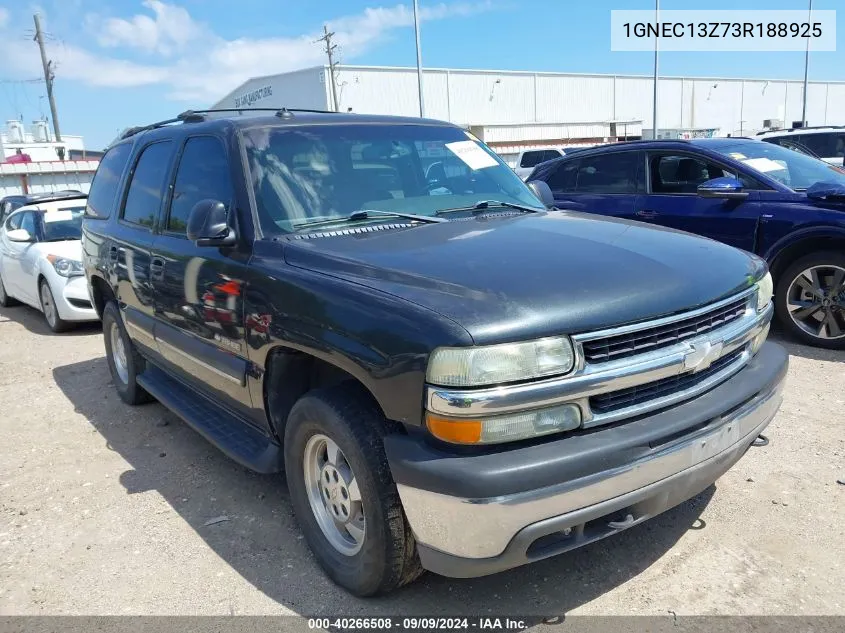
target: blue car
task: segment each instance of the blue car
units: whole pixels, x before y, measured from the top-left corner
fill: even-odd
[[[548,185],[557,208],[594,213],[655,224],[702,235],[757,254],[766,260],[775,280],[775,305],[778,318],[789,332],[805,343],[832,349],[845,349],[845,170],[783,147],[747,138],[720,138],[716,139],[637,141],[597,147],[538,165],[526,181],[543,181]]]

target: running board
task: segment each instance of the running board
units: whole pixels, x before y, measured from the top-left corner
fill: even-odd
[[[281,447],[234,415],[216,406],[204,397],[168,375],[162,370],[148,362],[145,371],[136,378],[139,385],[230,458],[253,471],[264,474],[280,472],[283,468]]]

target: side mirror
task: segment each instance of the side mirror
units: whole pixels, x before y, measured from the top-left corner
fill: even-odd
[[[553,194],[550,188],[546,182],[538,180],[535,180],[528,183],[528,186],[539,200],[548,208],[553,207],[555,203]]]
[[[697,187],[697,195],[706,198],[716,198],[734,200],[741,200],[748,197],[748,192],[742,191],[742,183],[737,179],[733,177],[720,177],[706,181]]]
[[[817,200],[836,199],[839,201],[845,197],[845,185],[834,182],[817,182],[812,185],[806,190],[806,194],[809,199]]]
[[[15,242],[33,242],[34,240],[32,235],[25,229],[14,229],[7,232],[6,234],[9,240]]]
[[[211,199],[204,199],[196,203],[189,214],[186,232],[188,239],[195,242],[197,246],[230,246],[236,243],[236,234],[229,221],[229,210],[223,202]]]

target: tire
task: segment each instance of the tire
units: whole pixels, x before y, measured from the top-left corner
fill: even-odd
[[[41,309],[49,328],[55,333],[60,333],[69,329],[69,324],[60,317],[51,288],[46,280],[42,279],[39,285],[39,297]]]
[[[2,278],[2,274],[0,274],[0,307],[9,307],[19,304],[16,300],[7,294]]]
[[[112,379],[119,396],[126,403],[130,405],[137,405],[153,401],[153,397],[139,385],[136,379],[145,369],[145,361],[133,344],[126,331],[117,305],[112,300],[104,308],[102,320],[107,361]],[[116,347],[116,343],[122,346],[122,355]]]
[[[385,421],[377,407],[356,384],[345,384],[334,387],[315,390],[300,398],[293,407],[287,421],[284,437],[285,470],[293,508],[306,539],[319,564],[334,582],[357,596],[368,596],[388,592],[418,578],[422,573],[414,539],[404,514],[396,487],[391,476],[381,439]],[[310,493],[306,478],[313,484],[315,479],[306,476],[306,465],[317,465],[308,456],[314,451],[308,449],[320,443],[322,437],[335,442],[341,454],[336,459],[337,472],[341,472],[341,489],[345,478],[355,480],[361,497],[357,505],[351,492],[348,498],[348,524],[352,524],[359,509],[363,510],[364,530],[356,552],[354,539],[346,543],[349,551],[343,552],[328,537],[312,504],[325,501],[319,493]],[[322,504],[324,515],[331,521],[330,501]],[[335,529],[344,537],[350,536],[333,523],[325,529]],[[325,463],[323,474],[331,464]],[[325,493],[327,489],[316,487]]]
[[[805,344],[830,349],[845,349],[845,254],[829,251],[807,255],[797,260],[787,267],[779,277],[775,292],[775,309],[779,320],[788,333]],[[804,271],[810,271],[809,277],[804,275]],[[808,313],[813,307],[817,307],[814,312]],[[803,310],[794,306],[804,306]],[[818,281],[814,288],[814,280]]]

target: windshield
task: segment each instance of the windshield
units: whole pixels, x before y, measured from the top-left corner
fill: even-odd
[[[85,210],[85,206],[73,206],[44,212],[42,217],[43,223],[44,241],[56,241],[81,239],[82,218]]]
[[[729,145],[721,145],[716,148],[720,153],[735,159],[797,191],[805,190],[817,182],[831,182],[845,185],[845,170],[831,165],[802,153],[762,141],[747,141]]]
[[[253,128],[245,131],[244,139],[260,223],[265,233],[289,232],[304,224],[336,218],[340,220],[361,209],[402,212],[430,216],[443,209],[470,206],[482,200],[495,200],[542,209],[542,205],[516,174],[495,154],[461,129],[447,126],[417,125],[334,124],[330,125],[294,127],[286,126]],[[367,221],[389,222],[394,220],[372,214]]]

